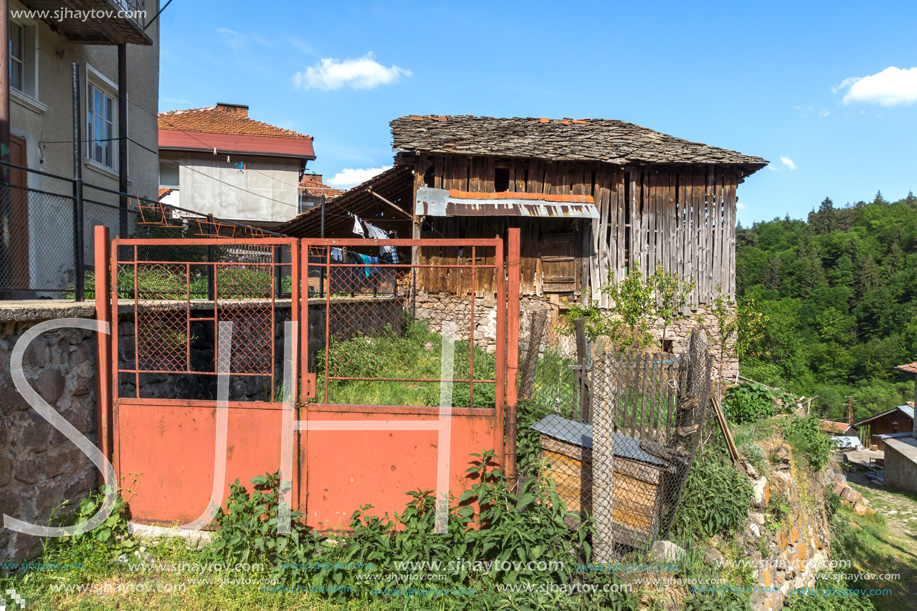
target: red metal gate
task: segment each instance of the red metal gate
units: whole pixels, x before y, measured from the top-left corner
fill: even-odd
[[[211,498],[224,503],[230,482],[279,470],[281,459],[284,390],[295,399],[292,472],[292,504],[307,515],[309,524],[321,529],[341,528],[359,505],[369,503],[380,513],[403,510],[409,489],[441,489],[444,481],[456,497],[470,485],[465,475],[470,453],[494,448],[512,474],[515,445],[508,443],[504,458],[504,420],[508,440],[513,439],[518,332],[518,234],[510,236],[508,266],[504,265],[503,240],[312,240],[272,239],[114,240],[109,244],[104,228],[96,228],[97,311],[101,320],[114,321],[111,338],[100,338],[100,447],[112,460],[122,487],[128,488],[136,522],[189,524],[207,511]],[[439,403],[441,375],[409,371],[391,355],[405,345],[414,350],[412,358],[434,368],[444,319],[455,323],[455,373],[445,381],[452,385],[454,402],[444,411]],[[421,265],[371,259],[383,246],[400,261],[410,261],[411,249],[430,247],[455,249],[462,257]],[[416,289],[420,273],[454,274],[456,294],[437,296],[435,303]],[[229,374],[225,458],[220,455],[216,393],[221,363]],[[289,320],[291,337],[289,389],[283,389],[284,325]],[[496,293],[484,296],[475,290],[481,274],[492,274]],[[221,337],[220,323],[232,323],[232,332]],[[373,355],[388,355],[388,361],[367,364]],[[221,459],[226,475],[218,478]],[[231,351],[220,357],[231,339]]]

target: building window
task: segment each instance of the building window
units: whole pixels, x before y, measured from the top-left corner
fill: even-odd
[[[16,89],[23,91],[23,79],[25,71],[24,60],[24,28],[13,21],[10,25],[9,39],[10,81],[10,85]]]
[[[88,128],[87,135],[89,159],[109,168],[115,168],[113,151],[115,143],[115,104],[114,97],[90,82],[88,86]]]
[[[12,90],[37,100],[36,37],[36,31],[34,26],[13,21],[10,21],[9,30],[9,62],[10,66],[9,81]]]
[[[172,160],[165,159],[161,159],[159,163],[159,186],[162,188],[179,188],[179,167],[178,163]]]

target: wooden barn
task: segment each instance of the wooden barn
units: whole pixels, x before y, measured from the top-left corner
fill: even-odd
[[[507,227],[522,227],[522,294],[552,297],[552,301],[579,301],[589,297],[603,299],[595,289],[605,281],[609,268],[618,279],[633,269],[652,270],[661,263],[668,271],[697,280],[693,303],[707,303],[719,287],[732,298],[735,293],[736,187],[748,176],[768,164],[764,159],[680,139],[622,121],[454,116],[404,116],[391,122],[396,166],[413,168],[413,237],[478,238],[504,234]],[[419,288],[432,293],[447,289],[448,277],[422,277]],[[467,258],[469,253],[441,252],[426,249],[418,255],[419,260]],[[492,279],[481,273],[477,278],[477,289],[487,293]]]
[[[707,303],[721,286],[723,292],[734,298],[737,185],[768,162],[763,159],[670,136],[623,121],[455,116],[404,116],[391,122],[395,167],[341,195],[322,210],[316,206],[278,229],[294,237],[355,237],[351,229],[354,214],[402,238],[491,238],[514,226],[522,229],[522,293],[559,304],[592,299],[602,306],[609,305],[596,289],[606,281],[608,269],[619,279],[634,269],[650,271],[659,266],[697,282],[691,305]],[[425,270],[416,279],[416,290],[428,293],[464,291],[470,288],[469,274],[455,276]],[[455,249],[423,248],[407,254],[416,263],[455,261],[468,264],[472,253]],[[478,272],[475,277],[476,290],[485,295],[493,291],[493,274]],[[493,262],[475,253],[480,263]]]

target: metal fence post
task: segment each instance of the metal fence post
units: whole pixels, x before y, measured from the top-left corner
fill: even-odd
[[[81,88],[80,67],[79,63],[72,63],[73,141],[73,153],[74,181],[73,194],[74,250],[74,289],[75,301],[80,302],[84,300],[84,261],[83,192],[82,169],[82,143]]]

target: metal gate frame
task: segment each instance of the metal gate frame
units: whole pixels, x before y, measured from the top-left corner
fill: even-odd
[[[511,483],[515,481],[516,396],[518,361],[520,242],[519,229],[510,229],[507,242],[499,238],[484,240],[358,240],[236,239],[214,238],[188,239],[110,239],[107,227],[95,227],[96,312],[99,321],[111,325],[110,337],[99,332],[98,446],[113,463],[119,482],[123,485],[132,465],[124,463],[126,454],[134,450],[133,459],[142,454],[149,468],[174,467],[183,459],[182,451],[209,470],[213,462],[211,445],[175,442],[176,437],[163,436],[160,447],[143,435],[158,422],[159,430],[168,429],[173,433],[185,423],[197,433],[217,411],[214,400],[128,398],[119,395],[118,381],[121,370],[118,346],[118,321],[127,304],[119,303],[117,281],[118,248],[146,246],[209,246],[232,245],[282,246],[290,249],[291,261],[271,261],[292,269],[291,321],[299,324],[292,348],[293,373],[292,378],[295,419],[307,422],[317,414],[344,419],[423,421],[439,413],[439,407],[395,406],[349,406],[303,402],[315,389],[315,378],[308,373],[308,274],[308,246],[339,245],[420,247],[425,246],[486,246],[495,248],[497,291],[497,356],[495,408],[453,408],[452,414],[470,417],[473,426],[483,418],[490,422],[486,436],[497,453]],[[235,447],[238,460],[257,463],[251,476],[276,470],[280,455],[281,436],[269,431],[279,431],[284,404],[265,401],[229,401],[229,416],[245,417],[246,422],[230,430],[230,443]],[[342,460],[348,470],[347,457],[321,455],[319,465],[308,460],[308,430],[301,430],[294,440],[292,506],[303,509],[314,526],[336,526],[313,511],[308,498],[308,472]],[[198,515],[199,501],[174,493],[169,499],[159,498],[147,509],[143,502],[132,504],[135,519],[152,523],[176,523]],[[194,493],[213,482],[213,474],[186,471],[179,477],[172,477],[169,484]],[[140,304],[136,292],[133,301],[136,350]],[[226,482],[247,478],[227,465]],[[359,497],[366,491],[357,491],[351,511],[367,499]],[[419,265],[416,260],[399,266],[413,270],[431,265]],[[213,300],[215,328],[219,319],[219,298]],[[131,370],[138,382],[142,371],[138,353],[136,370]],[[209,265],[205,262],[168,262],[177,265]],[[273,330],[276,304],[272,290],[271,306]],[[184,305],[186,315],[190,317],[190,294]],[[150,500],[150,490],[145,490],[147,504]],[[224,485],[224,501],[229,489]],[[509,255],[504,259],[504,245]]]

